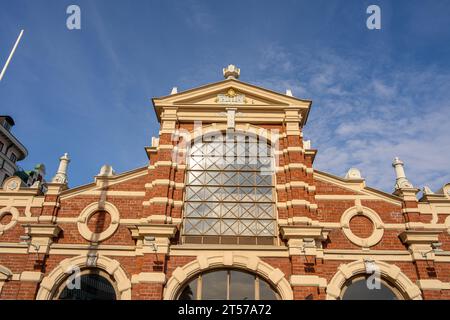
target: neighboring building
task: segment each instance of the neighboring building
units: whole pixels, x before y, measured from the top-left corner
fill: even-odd
[[[25,187],[18,176],[7,178],[0,193],[0,299],[248,299],[450,299],[450,183],[435,193],[426,187],[421,198],[417,200],[418,189],[408,181],[401,161],[397,157],[393,164],[395,171],[379,173],[393,176],[394,193],[390,194],[367,186],[360,172],[352,167],[344,178],[313,169],[313,164],[317,151],[302,137],[312,102],[295,98],[289,90],[283,94],[238,81],[239,69],[231,65],[224,70],[225,80],[178,93],[175,87],[170,95],[152,100],[160,126],[159,137],[152,139],[152,146],[145,148],[149,161],[148,166],[117,174],[106,164],[90,184],[69,189],[67,185],[67,169],[70,160],[66,153],[60,160],[59,169],[45,191],[37,185]]]
[[[9,116],[0,116],[0,185],[7,178],[14,175],[18,168],[16,162],[24,159],[28,154],[27,150],[18,140],[11,132],[11,128],[15,125],[13,118]]]

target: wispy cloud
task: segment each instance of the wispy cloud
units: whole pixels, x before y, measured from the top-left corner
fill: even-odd
[[[438,189],[445,183],[450,181],[450,143],[448,126],[450,122],[450,93],[445,87],[450,81],[450,73],[433,67],[411,69],[403,66],[380,68],[373,68],[369,62],[353,57],[340,55],[332,51],[324,51],[320,53],[296,55],[291,54],[283,47],[276,45],[270,47],[269,54],[263,53],[260,58],[260,67],[279,71],[273,78],[264,79],[260,84],[283,92],[285,88],[291,88],[296,96],[313,99],[313,108],[308,123],[304,129],[305,137],[312,140],[313,146],[319,150],[314,167],[339,175],[344,175],[349,168],[355,166],[361,170],[369,185],[388,191],[392,191],[395,178],[391,163],[394,156],[399,156],[405,161],[408,177],[417,186],[429,185],[434,189]],[[281,69],[273,68],[281,62]]]

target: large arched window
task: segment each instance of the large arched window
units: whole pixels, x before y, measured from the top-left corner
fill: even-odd
[[[404,298],[399,291],[399,290],[383,279],[378,279],[379,283],[377,285],[371,280],[367,281],[369,276],[358,276],[349,280],[344,286],[341,295],[341,300],[399,300]]]
[[[94,269],[88,269],[81,271],[79,275],[75,273],[64,280],[55,293],[53,298],[60,300],[116,300],[117,296],[115,287],[113,281],[108,274],[100,270]]]
[[[279,299],[278,293],[263,279],[256,275],[237,270],[217,270],[197,275],[192,279],[183,287],[178,296],[178,300],[275,300]]]
[[[234,132],[220,133],[205,135],[196,140],[190,148],[188,155],[184,214],[183,239],[184,243],[259,244],[274,244],[276,234],[273,172],[274,174],[274,161],[272,149],[266,140],[256,136]]]

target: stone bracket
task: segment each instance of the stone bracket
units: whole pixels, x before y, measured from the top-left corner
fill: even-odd
[[[292,255],[314,255],[318,257],[322,259],[323,255],[322,242],[327,240],[330,230],[323,227],[318,226],[306,225],[280,225],[280,232],[283,239],[288,240],[289,254]]]
[[[439,234],[441,234],[443,230],[436,230],[432,229],[428,230],[422,229],[424,230],[407,230],[403,232],[399,235],[400,240],[407,246],[412,255],[414,260],[434,260],[434,253],[432,250],[432,243],[435,243],[439,241]]]
[[[31,237],[31,242],[40,246],[39,252],[46,252],[49,245],[52,245],[53,239],[58,237],[62,229],[58,225],[54,224],[24,224],[25,233]]]
[[[174,237],[177,232],[179,228],[179,224],[165,224],[145,223],[143,224],[137,224],[129,226],[128,227],[131,232],[131,237],[137,240],[137,247],[143,248],[142,253],[162,253],[167,254],[169,251],[170,239]],[[154,241],[149,241],[145,239],[147,237],[154,237]]]

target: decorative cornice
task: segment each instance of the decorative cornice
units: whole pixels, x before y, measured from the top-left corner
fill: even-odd
[[[399,237],[403,243],[408,245],[419,244],[427,244],[429,245],[434,242],[437,242],[439,238],[438,236],[442,233],[442,230],[437,230],[431,229],[433,230],[409,230],[402,232],[399,236]]]
[[[146,236],[162,237],[170,239],[174,237],[177,231],[179,226],[176,224],[153,224],[147,223],[149,224],[139,224],[128,226],[131,232],[132,238],[142,238]]]

